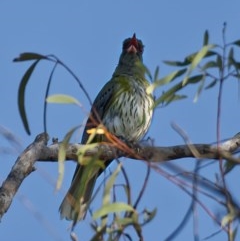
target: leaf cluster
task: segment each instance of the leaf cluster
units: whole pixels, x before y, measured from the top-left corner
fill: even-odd
[[[163,92],[160,96],[156,98],[154,107],[161,105],[161,106],[165,106],[175,101],[186,98],[188,96],[178,93],[184,90],[189,85],[193,85],[197,86],[194,101],[196,102],[204,89],[206,90],[214,87],[218,83],[232,77],[239,80],[240,76],[239,72],[240,68],[240,62],[235,59],[235,47],[240,47],[240,39],[230,43],[223,43],[223,46],[215,44],[209,43],[209,34],[206,30],[203,37],[203,43],[201,48],[197,51],[188,55],[181,61],[164,61],[164,64],[178,69],[161,78],[158,77],[159,71],[159,67],[156,68],[154,75],[153,82],[148,89],[149,92],[153,92],[156,88],[161,88],[166,85],[173,84],[168,90]]]

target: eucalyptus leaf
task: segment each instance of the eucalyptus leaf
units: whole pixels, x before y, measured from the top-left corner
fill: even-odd
[[[191,84],[195,84],[199,82],[206,77],[204,76],[206,75],[201,74],[200,75],[196,75],[189,78],[188,79],[188,83]]]
[[[191,62],[187,59],[185,59],[185,60],[181,62],[182,61],[162,61],[166,64],[172,66],[183,67],[189,65]]]
[[[154,79],[153,80],[154,82],[157,81],[159,73],[159,67],[158,65],[154,73]]]
[[[71,96],[63,94],[54,94],[56,95],[52,95],[48,97],[47,97],[46,101],[50,103],[69,104],[75,104],[81,107],[82,106],[80,102],[75,98]]]
[[[116,203],[111,203],[104,206],[103,206],[93,214],[93,219],[95,220],[99,218],[103,217],[111,213],[128,212],[135,212],[134,208],[132,206],[122,202],[114,202]]]
[[[105,206],[109,204],[111,199],[111,190],[119,173],[121,169],[121,164],[119,164],[116,169],[109,178],[108,181],[105,186],[103,197],[103,206]]]
[[[226,227],[229,223],[232,223],[235,218],[236,218],[238,214],[234,211],[231,212],[227,214],[222,218],[221,225],[222,227]]]
[[[227,62],[228,68],[229,70],[232,64],[233,64],[234,58],[234,51],[233,47],[231,47],[228,54],[228,61]]]
[[[58,156],[58,176],[56,186],[56,190],[59,190],[61,187],[63,181],[64,173],[64,163],[66,155],[66,148],[64,144],[62,142],[59,147]]]
[[[182,83],[181,81],[180,83],[179,83],[175,85],[167,91],[162,94],[159,98],[155,100],[154,107],[154,108],[160,104],[164,103],[165,102],[170,103],[169,100],[173,98],[171,97],[174,97],[175,93],[181,89],[183,88]]]
[[[165,101],[165,105],[167,105],[174,101],[182,100],[183,99],[187,98],[187,96],[185,95],[179,95],[175,94],[173,95],[172,95],[166,98]]]
[[[209,83],[205,88],[205,89],[209,89],[215,86],[218,80],[216,79],[214,79],[211,83],[210,81],[210,85]]]
[[[32,60],[36,60],[47,59],[47,57],[43,55],[37,53],[28,52],[24,53],[20,54],[21,55],[13,60],[15,62],[27,61]]]
[[[232,43],[233,44],[237,46],[240,47],[240,40],[237,40]]]
[[[65,136],[63,140],[60,144],[59,146],[58,157],[58,177],[56,185],[56,190],[59,190],[62,184],[63,179],[64,175],[64,162],[66,158],[66,152],[68,144],[69,143],[72,136],[74,132],[78,129],[79,129],[79,126],[77,126],[68,131],[68,132]]]
[[[112,205],[117,203],[111,203],[111,189],[112,189],[118,174],[120,172],[121,168],[121,164],[119,164],[115,171],[112,174],[109,178],[105,186],[104,191],[102,202],[102,207],[97,211],[93,215],[93,219],[95,214],[96,216],[96,218],[104,216],[101,221],[101,227],[105,227],[105,226],[107,223],[108,218],[107,214],[111,212],[118,212],[116,209],[122,209],[120,208],[124,206],[124,203],[120,203],[118,204],[119,206]],[[119,210],[121,211],[123,210]]]
[[[237,78],[239,82],[240,78],[240,73],[236,73],[238,74],[233,74],[232,76]]]
[[[156,81],[149,86],[146,91],[148,92],[146,93],[151,93],[158,87],[169,83],[176,79],[178,77],[184,74],[187,70],[185,67],[184,69],[183,69],[176,71],[175,71],[164,77]]]
[[[120,218],[119,217],[116,221],[119,226],[126,226],[131,225],[135,223],[135,217],[134,219],[131,215],[131,217]]]
[[[219,69],[222,70],[223,66],[223,64],[222,57],[218,55],[216,59],[216,62]]]
[[[160,104],[164,104],[162,103],[168,104],[174,101],[180,100],[186,98],[186,95],[177,95],[176,92],[177,92],[187,86],[182,84],[184,83],[181,82],[175,85],[167,91],[162,94],[158,99],[156,99],[154,104],[154,108]],[[188,79],[187,84],[195,84],[197,83],[203,79],[204,75],[195,75],[197,76],[193,76],[189,78]]]
[[[26,87],[31,76],[36,66],[40,60],[37,60],[31,65],[25,73],[21,80],[18,90],[18,107],[20,114],[20,116],[22,120],[25,130],[29,136],[31,134],[27,118],[25,107],[25,93]]]
[[[198,88],[194,98],[194,102],[198,102],[197,101],[199,97],[202,92],[205,82],[205,76],[203,76],[200,82],[200,84]]]
[[[192,72],[197,66],[201,61],[207,54],[209,50],[215,47],[215,45],[206,45],[202,47],[201,50],[194,55],[191,61],[191,65],[189,66],[188,71],[186,75],[186,76],[183,81],[183,85],[186,85],[188,80],[189,80],[189,76],[190,76]]]
[[[205,56],[204,57],[204,58],[208,57],[212,57],[213,56],[219,55],[217,52],[209,50]],[[213,45],[212,44],[213,48],[217,47],[217,45]]]
[[[232,171],[234,168],[234,167],[238,166],[236,164],[232,162],[226,161],[224,164],[224,173],[225,175]]]
[[[156,216],[157,210],[156,208],[151,211],[147,210],[144,210],[144,214],[145,218],[144,216],[144,222],[141,224],[144,225],[148,223],[152,220],[154,220],[152,219]]]
[[[209,61],[207,62],[203,65],[201,69],[204,71],[210,68],[215,68],[219,66],[217,65],[216,61]]]

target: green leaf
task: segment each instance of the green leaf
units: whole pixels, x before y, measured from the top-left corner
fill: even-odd
[[[202,80],[204,77],[204,75],[198,75],[190,77],[187,79],[187,84],[195,84]],[[184,87],[183,83],[182,84]]]
[[[36,66],[40,60],[37,60],[31,65],[25,73],[21,80],[18,91],[18,107],[20,114],[20,116],[22,120],[25,130],[29,136],[31,134],[30,131],[28,122],[25,109],[25,90],[28,82]]]
[[[164,103],[168,104],[172,102],[173,101],[180,100],[186,98],[186,96],[184,95],[176,95],[176,91],[177,92],[187,86],[185,85],[184,87],[181,81],[180,83],[179,83],[175,85],[167,91],[161,95],[161,97],[156,100],[155,99],[154,108],[160,104]],[[198,75],[188,78],[187,84],[193,84],[197,83],[203,79],[204,75]]]
[[[236,236],[238,231],[238,227],[239,226],[235,227],[232,233],[233,240],[236,240]]]
[[[193,60],[198,53],[199,52],[195,53],[194,53],[187,56],[184,60],[185,61],[162,61],[166,64],[172,66],[183,67],[188,65],[192,63]],[[216,55],[217,55],[219,54],[214,51],[208,51],[204,57],[204,58],[206,57],[210,57]],[[209,46],[208,44],[207,46]],[[215,45],[214,46],[215,48]]]
[[[171,82],[177,78],[178,77],[179,77],[184,74],[187,70],[185,67],[184,69],[178,70],[180,71],[175,71],[163,78],[157,81],[156,82],[157,86],[159,86],[167,84]]]
[[[63,179],[64,175],[64,164],[66,157],[66,152],[68,144],[69,143],[72,136],[74,132],[78,129],[79,129],[79,126],[75,126],[77,127],[72,128],[65,136],[62,143],[61,142],[59,146],[58,159],[58,177],[56,185],[56,190],[59,190],[62,184]]]
[[[205,89],[209,89],[215,86],[218,80],[216,79],[214,79],[210,84],[205,87]]]
[[[160,97],[164,103],[165,99],[170,98],[168,97],[173,95],[178,91],[183,88],[182,84],[181,82],[177,84],[171,88]]]
[[[78,100],[71,96],[63,94],[54,94],[56,95],[52,95],[47,98],[46,101],[50,103],[67,104],[75,104],[81,107],[82,106],[80,102]]]
[[[64,162],[66,158],[66,147],[65,143],[61,143],[59,146],[58,159],[58,176],[56,186],[56,188],[54,189],[59,190],[61,187],[64,175]]]
[[[199,52],[194,52],[196,53],[191,54],[185,58],[186,60],[184,61],[189,61],[189,64],[192,63],[192,62],[196,56]],[[203,58],[214,56],[219,54],[218,53],[214,51],[210,51],[210,49],[205,55]],[[216,45],[211,45],[214,47],[212,48],[216,47]],[[206,46],[203,46],[203,48],[206,47]],[[206,45],[208,46],[210,45]]]
[[[234,61],[234,65],[237,71],[238,70],[239,72],[240,68],[240,62]]]
[[[233,66],[234,58],[234,51],[233,47],[231,47],[228,54],[228,59],[227,66],[228,64],[228,68],[229,70],[232,64]]]
[[[166,64],[172,66],[183,67],[189,65],[191,62],[186,58],[183,62],[179,61],[162,61]]]
[[[135,223],[135,219],[131,216],[132,217],[118,218],[116,221],[119,226],[126,226],[131,225]]]
[[[13,60],[15,62],[25,61],[34,60],[48,59],[47,58],[47,57],[43,55],[36,53],[27,52],[25,53],[19,54],[21,55]]]
[[[237,40],[232,43],[232,44],[237,46],[240,47],[240,40]]]
[[[238,74],[234,74],[231,76],[238,78],[236,79],[240,80],[240,73],[236,73]]]
[[[155,89],[159,86],[160,86],[170,83],[168,82],[172,82],[174,80],[178,77],[184,74],[187,70],[185,67],[184,69],[183,69],[176,71],[173,72],[163,78],[160,79],[156,81],[148,87],[146,91],[148,92],[146,93],[152,93],[154,90]]]
[[[127,216],[128,217],[124,216],[123,219],[120,215],[116,216],[115,221],[118,227],[125,227],[130,225],[133,226],[139,225],[139,216],[137,212],[135,211],[136,212],[131,212],[131,215]],[[114,229],[111,231],[116,232],[116,229]]]
[[[79,148],[78,149],[76,154],[77,154],[79,160],[79,164],[84,165],[88,164],[87,163],[84,159],[85,153],[90,149],[96,148],[95,147],[99,144],[97,143],[93,143],[89,144],[85,144]],[[101,167],[104,168],[104,165],[102,161],[103,166]],[[86,142],[89,143],[91,142]]]
[[[203,42],[203,46],[208,45],[209,39],[209,34],[207,29],[204,34]]]
[[[236,164],[232,162],[226,161],[224,164],[224,173],[225,175],[234,169],[237,165]]]
[[[216,61],[217,65],[220,70],[222,70],[223,66],[222,65],[223,61],[222,63],[222,57],[219,55],[218,54]]]
[[[205,78],[205,75],[195,75],[197,76],[193,76],[188,79],[189,84],[193,84],[197,83],[201,81]]]
[[[198,102],[197,101],[199,97],[202,92],[205,82],[205,76],[201,78],[201,81],[197,91],[194,98],[194,102]]]
[[[210,68],[214,68],[218,67],[217,63],[214,61],[207,61],[209,62],[205,63],[201,69],[204,71]]]
[[[219,55],[217,52],[213,51],[208,51],[204,58],[213,56],[218,55]],[[212,45],[214,49],[217,45]]]
[[[96,211],[93,215],[93,219],[95,220],[99,218],[103,217],[111,213],[127,212],[135,212],[134,208],[132,206],[122,202],[116,202],[114,203],[108,204],[104,206],[102,206],[102,208]]]
[[[174,101],[182,100],[183,99],[187,98],[187,96],[186,95],[182,95],[174,94],[165,99],[165,105],[167,105]]]
[[[64,165],[66,158],[66,153],[68,145],[72,136],[76,130],[80,128],[80,126],[75,126],[77,127],[72,128],[65,136],[63,140],[60,144],[59,146],[58,159],[58,177],[56,185],[56,190],[59,190],[62,184],[63,179],[64,175]],[[86,167],[84,171],[82,179],[81,179],[83,183],[87,183],[87,182],[90,178],[96,174],[96,171],[99,171],[99,168],[94,168],[97,166],[101,166],[99,167],[104,168],[102,161],[97,160],[95,156],[93,157],[88,158],[88,163],[85,162]],[[92,144],[84,145],[84,146],[81,150],[81,154],[79,154],[80,151],[80,150],[78,150],[77,155],[78,155],[78,159],[82,158],[83,159],[84,154],[87,149],[92,148],[98,144],[96,143]],[[84,193],[86,188],[86,185],[79,185],[79,191],[80,193]]]
[[[154,73],[154,79],[153,80],[154,82],[157,81],[159,73],[159,67],[158,65]]]
[[[222,227],[226,227],[228,224],[233,222],[233,221],[237,216],[238,215],[235,210],[232,210],[231,212],[227,214],[222,218],[221,225]]]
[[[97,155],[89,157],[84,157],[84,159],[83,161],[78,158],[78,162],[80,163],[84,163],[84,172],[83,172],[81,177],[81,181],[78,186],[78,190],[77,191],[79,196],[83,196],[86,192],[87,191],[87,187],[86,183],[89,183],[90,179],[92,181],[97,179],[98,175],[96,174],[102,169],[102,165],[98,164],[103,162],[100,159],[99,160]]]
[[[104,191],[103,197],[102,206],[94,215],[93,213],[93,219],[97,219],[99,217],[105,216],[101,221],[101,227],[105,227],[107,223],[108,217],[106,214],[107,214],[110,212],[114,212],[116,208],[120,208],[116,206],[115,207],[110,203],[111,201],[111,190],[119,173],[121,169],[121,162],[117,167],[116,169],[109,178],[105,186]],[[94,216],[95,214],[96,216],[96,217]]]
[[[48,104],[46,100],[46,99],[49,95],[50,87],[53,80],[53,75],[55,71],[57,66],[57,62],[56,62],[53,67],[50,73],[47,84],[45,92],[44,104],[43,111],[43,123],[44,131],[47,132],[47,104]]]
[[[160,104],[165,103],[163,102],[170,103],[172,99],[173,100],[174,97],[176,92],[183,88],[182,84],[181,82],[177,84],[161,95],[161,97],[156,100],[155,99],[154,108]]]
[[[103,199],[103,206],[105,206],[109,204],[111,199],[111,190],[119,173],[121,169],[121,164],[119,164],[116,169],[112,174],[108,180],[108,182],[107,182],[104,190]]]
[[[191,61],[191,65],[189,66],[188,73],[187,72],[186,76],[183,81],[183,85],[186,85],[190,75],[191,75],[192,72],[197,66],[205,56],[206,56],[210,49],[214,48],[216,46],[214,45],[206,45],[204,46],[203,46],[201,50],[194,55]]]
[[[144,214],[145,218],[144,216],[144,222],[141,224],[144,225],[148,223],[152,220],[153,220],[153,219],[156,215],[157,211],[156,207],[153,211],[145,210],[144,209]]]

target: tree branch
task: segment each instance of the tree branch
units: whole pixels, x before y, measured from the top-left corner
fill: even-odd
[[[190,157],[209,159],[218,159],[221,157],[229,161],[240,164],[240,160],[231,155],[240,147],[240,132],[233,137],[221,143],[218,149],[216,145],[199,144],[183,145],[164,147],[156,147],[137,144],[131,144],[131,150],[130,147],[118,149],[118,146],[110,143],[97,144],[94,148],[89,148],[84,154],[85,157],[94,156],[98,156],[99,159],[103,160],[112,159],[125,156],[134,159],[139,159],[151,162],[159,163],[176,159]],[[17,159],[13,167],[6,180],[5,180],[0,188],[0,220],[6,211],[7,212],[18,189],[23,181],[31,172],[35,170],[34,165],[36,161],[48,161],[58,162],[58,153],[61,143],[54,143],[48,146],[47,145],[49,137],[47,133],[42,133],[37,136],[33,143],[29,145]],[[68,144],[66,151],[66,160],[71,160],[78,161],[78,152],[80,148],[85,146],[80,144]]]
[[[46,134],[39,134],[35,139],[33,143],[29,145],[17,159],[12,169],[7,178],[3,183],[0,189],[0,219],[2,218],[3,214],[7,211],[10,206],[14,196],[16,193],[22,182],[29,174],[35,170],[34,165],[35,161],[36,161],[41,158],[42,152],[46,147],[48,139],[48,135]]]

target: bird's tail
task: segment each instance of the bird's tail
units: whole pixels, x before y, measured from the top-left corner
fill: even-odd
[[[59,210],[61,217],[76,222],[84,218],[89,205],[96,180],[98,176],[98,172],[94,171],[94,172],[87,170],[89,165],[83,166],[78,165],[76,169],[74,177],[71,185],[67,193],[60,206]]]

